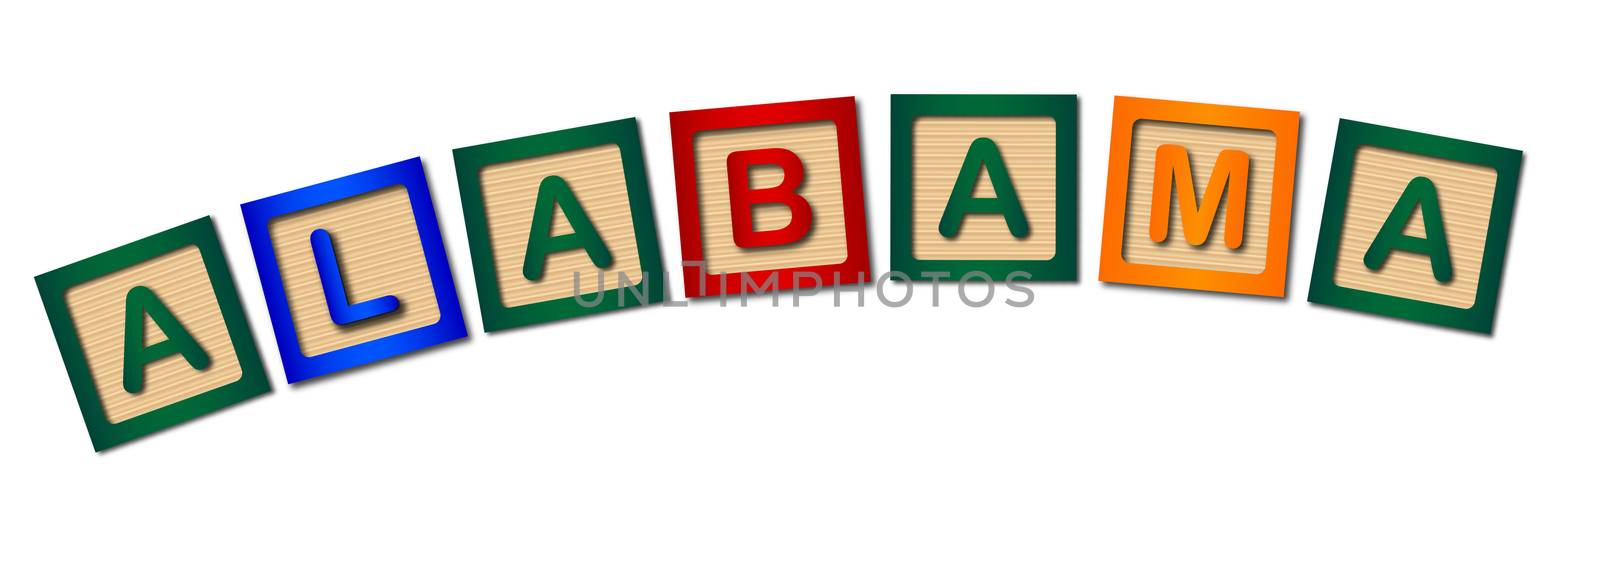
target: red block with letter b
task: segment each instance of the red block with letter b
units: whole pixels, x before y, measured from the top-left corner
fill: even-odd
[[[869,282],[870,270],[855,102],[851,97],[671,113],[671,127],[686,294],[695,297]]]

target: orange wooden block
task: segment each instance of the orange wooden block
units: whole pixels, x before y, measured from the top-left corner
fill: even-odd
[[[1101,281],[1268,296],[1283,296],[1289,243],[1299,117],[1298,112],[1119,97],[1114,109],[1100,275]]]

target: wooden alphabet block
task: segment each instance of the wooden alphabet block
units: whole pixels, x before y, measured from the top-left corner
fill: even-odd
[[[1352,121],[1340,121],[1309,297],[1312,302],[1485,333],[1492,332],[1522,157],[1519,151]]]
[[[1077,107],[1074,95],[893,95],[891,115],[891,266],[911,280],[925,280],[942,273],[957,279],[970,272],[984,273],[994,280],[1005,280],[1016,272],[1026,273],[1029,280],[1072,281],[1077,277]]]
[[[100,451],[271,391],[211,219],[208,216],[36,277],[36,282],[95,450]]]
[[[694,297],[865,282],[871,275],[854,97],[671,113],[670,117],[687,296]]]
[[[665,279],[636,120],[628,119],[458,149],[454,153],[485,331],[495,331],[621,308],[662,302],[665,297]]]
[[[1290,231],[1299,116],[1296,112],[1120,97],[1115,100],[1100,274],[1101,281],[1279,297],[1284,295]]]
[[[415,158],[245,204],[242,209],[288,381],[294,383],[466,337],[466,330],[421,161]]]

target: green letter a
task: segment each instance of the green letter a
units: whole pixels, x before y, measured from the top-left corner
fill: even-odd
[[[953,238],[958,234],[966,215],[976,213],[999,213],[1003,215],[1010,233],[1020,239],[1029,233],[1029,227],[1013,183],[996,144],[989,138],[981,137],[974,140],[970,146],[939,224],[940,234],[948,238]],[[975,198],[979,173],[987,168],[996,196],[992,198]]]
[[[138,286],[128,290],[125,303],[125,322],[123,376],[123,388],[130,393],[140,393],[145,387],[144,369],[150,364],[180,353],[190,366],[197,370],[203,370],[210,366],[210,359],[191,333],[179,323],[169,308],[148,287]],[[145,346],[145,324],[146,314],[167,338],[151,346]]]
[[[1364,264],[1370,269],[1376,271],[1384,265],[1395,249],[1430,256],[1433,276],[1441,284],[1453,279],[1453,269],[1441,214],[1437,189],[1429,178],[1418,176],[1410,181],[1364,256]],[[1421,210],[1425,237],[1417,237],[1404,234],[1405,227],[1418,209]]]
[[[525,255],[523,273],[528,280],[537,281],[543,276],[547,255],[556,252],[581,248],[585,250],[594,264],[601,269],[608,268],[612,263],[612,256],[586,213],[581,207],[567,182],[559,176],[548,176],[541,181],[536,202],[528,244]],[[554,209],[557,205],[572,227],[573,233],[557,236],[551,235],[554,225]]]

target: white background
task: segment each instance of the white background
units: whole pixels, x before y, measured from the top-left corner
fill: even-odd
[[[356,565],[759,568],[1593,567],[1600,563],[1600,391],[1593,368],[1595,301],[1594,17],[1521,2],[1410,8],[1403,3],[1126,3],[1014,5],[978,0],[881,8],[871,2],[615,6],[584,2],[468,8],[459,2],[239,10],[148,4],[8,6],[0,17],[0,185],[4,191],[4,371],[0,371],[0,566],[303,566]],[[890,93],[1078,93],[1081,103],[1081,283],[1039,286],[1032,307],[968,309],[919,285],[911,307],[735,307],[645,308],[499,334],[482,334],[450,149],[631,116],[640,118],[665,262],[680,263],[667,114],[676,110],[854,95],[859,103],[874,270],[888,270]],[[285,386],[237,204],[419,155],[425,160],[472,335],[470,340],[292,388]],[[215,216],[275,393],[105,453],[92,452],[32,276],[203,215]],[[1342,117],[1521,149],[1526,155],[1497,327],[1492,338],[1308,304],[1305,300],[1337,121]],[[1288,299],[1277,300],[1100,284],[1097,277],[1111,106],[1115,94],[1295,110],[1303,114]]]

